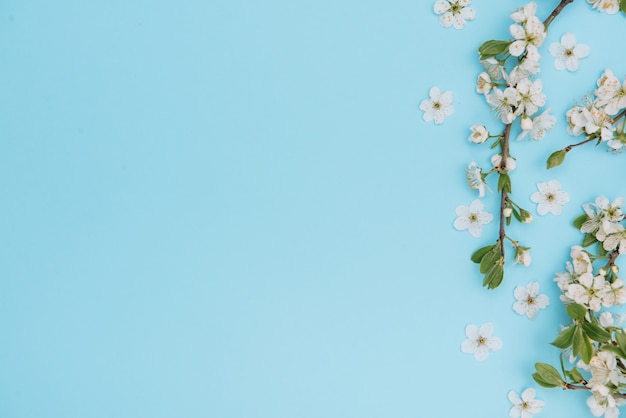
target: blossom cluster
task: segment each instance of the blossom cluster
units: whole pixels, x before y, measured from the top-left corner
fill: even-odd
[[[592,266],[592,262],[590,254],[581,246],[572,246],[570,256],[572,260],[567,262],[566,267],[566,271],[557,273],[555,280],[562,293],[560,298],[563,303],[577,303],[594,312],[598,312],[603,307],[610,307],[626,303],[626,290],[623,279],[615,278],[612,280],[607,280],[607,271],[602,269],[594,274]]]
[[[592,95],[583,99],[582,103],[578,104],[570,109],[566,113],[568,124],[567,130],[570,135],[577,136],[583,135],[606,143],[612,150],[621,151],[626,144],[626,134],[624,134],[624,109],[626,109],[626,81],[622,84],[610,69],[606,69],[602,75],[597,81],[597,88]]]
[[[622,240],[625,216],[622,212],[623,198],[612,201],[601,195],[594,202],[583,205],[584,212],[573,223],[584,235],[582,245],[571,246],[570,259],[566,264],[566,270],[556,274],[555,280],[561,292],[561,298],[572,321],[569,325],[563,328],[552,344],[563,350],[562,357],[566,357],[572,366],[568,371],[562,362],[562,374],[551,366],[543,363],[536,363],[537,372],[532,376],[539,385],[546,387],[561,387],[565,389],[587,389],[591,394],[586,403],[593,415],[614,418],[619,415],[619,407],[626,404],[626,330],[620,327],[622,318],[609,309],[626,304],[626,290],[623,279],[619,277],[619,268],[616,263],[618,257],[626,251],[626,240]]]

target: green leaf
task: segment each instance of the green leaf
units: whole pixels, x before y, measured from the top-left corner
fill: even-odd
[[[571,346],[573,342],[573,336],[575,331],[576,325],[567,328],[559,333],[557,337],[551,344],[561,349],[565,349]]]
[[[473,253],[471,257],[471,261],[477,264],[479,264],[483,258],[488,252],[492,250],[495,245],[490,245],[481,248],[477,250]]]
[[[574,227],[580,230],[582,227],[582,226],[589,218],[587,214],[583,214],[574,219],[573,223]]]
[[[590,338],[595,341],[602,343],[606,342],[611,339],[610,333],[600,326],[594,323],[583,322],[582,325],[584,333]]]
[[[503,266],[496,264],[488,271],[483,282],[483,286],[487,286],[489,290],[490,289],[494,289],[500,285],[503,280],[504,272]]]
[[[585,234],[582,245],[583,247],[587,247],[598,242],[596,238],[593,234]]]
[[[582,359],[584,363],[589,364],[593,353],[593,350],[589,339],[583,332],[582,327],[576,327],[576,332],[574,333],[573,344],[573,354],[578,356]]]
[[[606,351],[610,351],[622,358],[626,358],[626,353],[618,347],[617,347],[610,345],[606,345],[602,347],[602,350]]]
[[[512,211],[513,215],[518,222],[522,222],[522,219],[519,212],[518,211],[515,207],[512,207]]]
[[[620,9],[625,15],[626,13],[626,0],[620,0]]]
[[[488,40],[481,45],[478,50],[480,54],[480,59],[482,60],[496,56],[507,51],[512,41],[494,40]]]
[[[572,381],[576,383],[578,383],[584,380],[584,378],[578,369],[574,367],[573,369],[568,372],[567,373]]]
[[[563,380],[559,372],[552,366],[548,364],[544,363],[536,363],[535,366],[536,372],[532,377],[540,384],[541,384],[539,380],[551,386],[544,386],[546,387],[557,387],[562,385]],[[535,375],[536,374],[539,379],[535,378]]]
[[[480,263],[480,272],[485,275],[496,263],[500,258],[499,245],[495,244],[491,252],[489,252],[485,255],[483,257]]]
[[[547,161],[547,168],[549,169],[557,166],[563,163],[564,160],[567,153],[567,151],[563,150],[560,150],[553,152],[549,157]]]
[[[626,336],[624,333],[620,332],[618,333],[616,333],[616,340],[620,349],[625,353],[626,353]],[[623,357],[626,358],[626,356]]]
[[[555,388],[560,386],[560,384],[556,384],[550,383],[542,379],[538,372],[531,375],[532,376],[536,383],[540,386],[547,388]]]
[[[511,193],[511,181],[509,175],[506,173],[501,173],[498,182],[498,191],[504,190],[509,193]]]
[[[585,316],[587,312],[586,308],[579,304],[573,303],[566,306],[566,310],[568,314],[571,318],[575,320],[579,320],[584,319]]]

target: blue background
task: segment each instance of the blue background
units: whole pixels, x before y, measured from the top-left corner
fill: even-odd
[[[477,196],[465,184],[464,169],[472,159],[487,167],[490,151],[468,143],[469,126],[477,122],[501,129],[482,97],[474,92],[479,67],[476,49],[485,39],[508,39],[509,13],[524,2],[475,0],[476,19],[460,31],[440,27],[430,1],[168,1],[2,1],[0,12],[0,417],[107,417],[496,417],[508,415],[507,391],[536,387],[530,376],[536,360],[557,364],[558,350],[548,345],[566,319],[552,276],[563,268],[571,246],[582,238],[569,223],[596,195],[626,196],[624,158],[589,147],[570,153],[565,165],[548,173],[544,162],[550,152],[576,140],[566,134],[564,114],[574,101],[590,91],[606,66],[621,77],[626,68],[618,43],[626,37],[625,17],[600,14],[578,0],[554,22],[542,50],[544,91],[559,122],[542,142],[514,143],[513,197],[536,214],[533,224],[510,228],[513,236],[533,248],[533,265],[509,268],[503,286],[491,292],[482,288],[478,270],[468,259],[473,250],[496,239],[496,221],[477,239],[452,228],[455,206],[469,203]],[[460,351],[466,324],[491,321],[505,346],[482,364]],[[576,73],[556,72],[546,47],[570,30],[592,50]],[[561,216],[538,217],[529,197],[538,182],[556,178],[572,198]],[[513,288],[537,279],[553,303],[533,321],[513,313]],[[539,389],[537,397],[546,401],[543,416],[590,417],[585,401],[588,394]],[[418,106],[433,85],[454,92],[456,113],[439,126],[423,122]],[[546,17],[557,1],[540,1],[538,15]],[[493,213],[498,196],[490,193],[484,202]]]

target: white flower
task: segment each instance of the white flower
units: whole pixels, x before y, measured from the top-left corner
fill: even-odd
[[[569,201],[569,194],[561,190],[561,186],[558,181],[553,179],[547,182],[541,182],[537,184],[539,191],[532,194],[531,199],[533,202],[538,203],[537,212],[541,216],[551,213],[554,215],[560,215],[562,211],[562,207]]]
[[[511,19],[517,23],[522,24],[526,23],[529,18],[536,15],[536,2],[531,2],[524,6],[514,11],[510,16]]]
[[[624,400],[620,399],[616,400],[609,394],[607,389],[606,394],[599,392],[593,392],[593,394],[586,402],[589,407],[592,414],[597,417],[604,415],[605,418],[617,418],[619,415],[619,411],[618,406],[624,405]]]
[[[605,12],[610,15],[615,14],[619,11],[619,4],[618,0],[586,0],[594,6],[591,8],[597,8],[598,11]]]
[[[502,170],[502,155],[500,154],[494,154],[491,158],[491,162],[495,169],[499,171]],[[514,161],[516,160],[511,157],[507,157],[506,162],[506,171],[509,172],[513,171],[516,167],[516,162]]]
[[[509,416],[513,418],[531,418],[533,414],[537,414],[541,412],[544,405],[543,401],[535,399],[536,393],[534,389],[528,388],[522,392],[521,398],[514,391],[510,391],[508,395],[509,400],[514,404],[510,411]]]
[[[521,264],[527,267],[530,265],[532,260],[529,247],[517,246],[516,247],[515,260],[514,264]],[[506,210],[511,208],[505,208],[505,212]]]
[[[521,98],[517,89],[513,87],[508,87],[503,91],[495,87],[490,94],[486,95],[486,99],[488,103],[492,108],[492,109],[504,124],[509,124],[515,119],[515,115],[512,109],[517,106]]]
[[[514,295],[517,300],[513,306],[514,311],[520,315],[525,315],[530,319],[534,319],[539,310],[547,308],[550,303],[549,297],[543,294],[539,294],[539,283],[532,281],[528,283],[527,287],[517,286],[514,291]]]
[[[510,54],[516,57],[520,57],[526,50],[527,57],[533,61],[538,61],[540,57],[537,48],[542,44],[545,37],[545,29],[543,24],[535,15],[528,17],[525,23],[525,27],[517,23],[510,26],[510,32],[515,40],[509,47]]]
[[[463,29],[466,25],[466,21],[472,21],[475,17],[475,9],[468,7],[471,3],[471,0],[437,0],[434,6],[434,10],[436,14],[442,15],[439,20],[440,25],[446,28],[452,26],[456,29]]]
[[[476,124],[470,127],[472,134],[469,136],[468,141],[478,144],[485,142],[488,139],[489,133],[484,125]]]
[[[523,113],[531,117],[538,109],[540,107],[544,105],[546,97],[542,92],[542,81],[538,80],[531,82],[528,78],[524,78],[517,83],[516,87],[520,98],[518,106],[515,112],[515,115],[520,115]]]
[[[424,111],[423,118],[426,122],[434,121],[435,124],[442,124],[446,116],[450,116],[454,113],[453,102],[453,95],[451,91],[446,91],[441,93],[439,87],[432,87],[429,93],[430,99],[427,99],[421,102],[420,109]]]
[[[485,191],[489,188],[485,182],[482,176],[482,169],[478,166],[476,162],[472,161],[466,170],[468,183],[471,189],[479,191],[479,198],[485,197]]]
[[[563,70],[574,71],[578,69],[579,61],[589,55],[591,49],[586,45],[576,43],[576,37],[574,33],[568,32],[561,37],[561,42],[552,43],[549,48],[549,53],[555,57],[554,67],[558,70]]]
[[[490,223],[493,219],[493,215],[487,212],[483,211],[484,207],[480,200],[476,199],[471,203],[469,207],[461,205],[456,208],[456,214],[458,216],[454,222],[454,227],[458,230],[466,230],[474,237],[479,237],[482,233],[482,225]]]
[[[606,69],[602,76],[597,82],[598,88],[595,93],[598,99],[597,102],[598,106],[603,107],[605,112],[609,115],[617,114],[622,108],[626,107],[626,82],[623,86],[610,69]]]
[[[480,94],[486,95],[490,92],[493,86],[492,81],[490,75],[486,72],[481,72],[478,77],[477,82],[476,92]]]
[[[556,122],[556,117],[549,114],[550,107],[541,114],[533,119],[528,118],[531,122],[530,127],[526,126],[525,128],[522,124],[523,129],[516,139],[517,141],[524,139],[529,133],[532,140],[541,140],[544,138],[546,131],[551,130],[554,126]],[[522,122],[525,120],[522,118]]]
[[[481,361],[486,360],[489,354],[489,351],[495,351],[502,348],[502,342],[500,338],[492,336],[493,332],[493,325],[489,322],[484,324],[479,328],[475,325],[471,324],[466,326],[466,332],[467,340],[463,341],[461,348],[463,353],[473,354],[476,360]]]
[[[495,58],[492,57],[487,59],[479,61],[483,67],[487,72],[489,76],[492,80],[503,80],[506,76],[506,71],[501,63]]]

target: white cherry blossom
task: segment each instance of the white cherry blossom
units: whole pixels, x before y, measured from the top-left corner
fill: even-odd
[[[490,223],[493,219],[493,215],[483,210],[484,206],[480,200],[477,199],[470,203],[470,207],[461,205],[456,208],[456,213],[457,217],[453,225],[458,230],[466,230],[474,237],[479,237],[482,233],[482,226]]]
[[[495,351],[502,348],[502,342],[500,338],[493,336],[493,324],[489,322],[482,325],[480,328],[472,324],[466,326],[466,333],[467,339],[462,343],[461,348],[463,353],[473,354],[475,359],[479,361],[483,361],[487,359],[490,351]]]
[[[472,21],[475,17],[475,10],[469,6],[472,0],[437,0],[434,6],[435,14],[442,15],[439,19],[440,25],[446,28],[452,26],[456,29],[463,29],[466,25],[466,21]]]
[[[530,319],[534,319],[539,310],[547,308],[550,303],[549,297],[544,294],[539,294],[540,286],[538,282],[530,281],[526,287],[521,286],[517,286],[514,291],[514,295],[517,300],[513,306],[514,311],[520,315],[525,315]]]
[[[619,4],[618,0],[586,0],[593,5],[592,8],[595,8],[599,11],[604,12],[611,15],[618,13],[619,9]]]
[[[539,191],[532,194],[530,199],[534,202],[538,204],[537,209],[537,213],[542,216],[548,213],[555,215],[560,215],[563,207],[569,200],[569,194],[561,190],[561,186],[559,182],[553,179],[547,182],[541,182],[537,184]]]
[[[510,124],[515,118],[515,116],[513,108],[517,106],[521,98],[518,90],[513,87],[508,87],[503,91],[498,88],[494,88],[491,93],[486,96],[486,100],[496,114],[504,124]]]
[[[513,405],[509,413],[510,418],[531,418],[535,414],[539,414],[542,410],[544,405],[543,401],[535,399],[536,392],[533,388],[528,388],[522,392],[521,397],[513,391],[509,391],[508,397]]]
[[[490,190],[484,180],[482,176],[482,169],[478,166],[476,162],[472,161],[466,170],[468,183],[471,189],[479,191],[479,198],[484,198],[486,190]]]
[[[468,141],[478,144],[485,142],[488,139],[489,133],[487,129],[484,125],[476,124],[470,127],[472,134],[469,136]]]
[[[572,72],[578,69],[580,60],[588,56],[590,52],[590,48],[586,45],[576,43],[576,37],[574,33],[568,32],[561,37],[561,42],[552,43],[549,48],[549,53],[555,57],[554,66],[557,70],[562,70],[566,69]]]
[[[530,134],[530,138],[538,141],[544,139],[545,133],[553,128],[556,122],[556,116],[549,114],[550,110],[552,109],[548,108],[542,114],[538,116],[533,119],[528,118],[531,122],[529,127],[522,126],[523,129],[516,139],[518,141],[523,139]]]
[[[531,82],[528,78],[524,78],[517,83],[516,88],[519,94],[519,102],[514,115],[520,115],[523,113],[531,117],[539,108],[545,104],[546,97],[542,90],[542,83],[541,79]]]
[[[424,112],[423,119],[427,122],[434,121],[435,124],[440,124],[444,122],[445,117],[452,115],[454,113],[453,102],[453,95],[451,91],[446,91],[442,93],[439,88],[435,86],[430,89],[429,94],[430,98],[422,101],[419,107]]]
[[[543,23],[534,15],[527,18],[524,27],[520,24],[516,23],[510,26],[510,32],[515,40],[509,47],[510,54],[516,57],[520,57],[526,50],[526,56],[533,61],[538,61],[540,57],[538,50],[538,47],[542,44],[545,37],[545,29]]]

